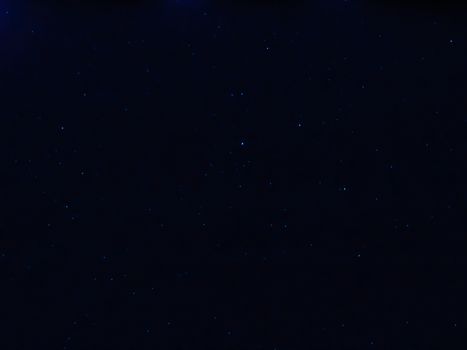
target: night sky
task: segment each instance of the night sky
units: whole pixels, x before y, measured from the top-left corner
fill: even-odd
[[[467,264],[467,7],[450,2],[334,0],[282,1],[52,1],[0,0],[0,264],[1,314],[0,350],[45,349],[236,349],[277,350],[319,349],[427,349],[442,338],[445,349],[465,349],[460,339],[467,329],[466,314],[460,311],[462,279],[438,272],[440,265],[449,269]],[[428,291],[427,282],[434,280],[445,292]],[[414,283],[414,276],[425,281]]]

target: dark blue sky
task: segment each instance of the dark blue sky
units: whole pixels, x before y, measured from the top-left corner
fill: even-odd
[[[265,2],[232,1],[220,4],[209,1],[74,2],[17,0],[0,2],[0,129],[1,181],[0,261],[8,287],[11,346],[4,349],[48,348],[90,349],[99,348],[150,348],[185,349],[196,340],[212,340],[216,349],[364,349],[369,348],[408,349],[411,344],[432,344],[436,337],[432,329],[449,331],[453,350],[465,325],[453,299],[441,305],[411,289],[399,291],[397,278],[390,289],[378,284],[374,293],[346,290],[351,280],[348,276],[332,286],[323,276],[317,287],[310,269],[318,267],[326,277],[332,266],[362,266],[372,275],[379,275],[382,266],[465,263],[467,167],[467,75],[467,11],[459,5],[355,1]],[[246,287],[233,292],[229,277],[205,278],[222,286],[219,296],[190,269],[201,266],[256,266],[293,266],[300,283],[287,280],[291,274],[252,288],[258,276],[251,276]],[[299,286],[296,306],[280,308],[288,285]],[[243,300],[251,291],[259,314],[251,313]],[[160,265],[178,266],[177,274],[160,274]],[[160,298],[152,296],[152,287],[160,291]],[[431,324],[426,315],[437,315]],[[342,297],[333,293],[344,289]]]

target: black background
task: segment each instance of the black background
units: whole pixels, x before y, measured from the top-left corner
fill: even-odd
[[[3,316],[9,326],[1,330],[5,349],[186,349],[190,348],[237,349],[427,349],[439,338],[448,348],[459,348],[466,327],[460,307],[462,273],[445,276],[438,267],[461,267],[465,264],[467,173],[467,8],[456,3],[341,1],[276,2],[151,1],[13,1],[0,2],[0,129],[1,181],[0,262],[2,269]],[[427,281],[435,282],[437,288],[429,294]],[[412,282],[421,276],[425,282]]]

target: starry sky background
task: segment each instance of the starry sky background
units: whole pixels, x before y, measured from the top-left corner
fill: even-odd
[[[0,1],[0,135],[1,175],[0,260],[4,309],[10,324],[3,349],[98,349],[132,348],[191,349],[200,341],[209,349],[323,349],[408,348],[431,343],[443,329],[449,333],[450,349],[455,348],[466,328],[455,300],[420,293],[423,284],[409,288],[411,278],[393,276],[385,284],[367,283],[386,266],[443,266],[465,264],[467,169],[467,9],[455,3],[371,1],[229,1],[126,1],[80,2],[5,0]],[[356,281],[342,272],[333,284],[325,277],[348,266],[361,268]],[[455,296],[460,280],[444,276],[443,283]],[[274,272],[252,272],[254,266],[278,269]],[[290,298],[287,285],[300,291]],[[162,272],[161,266],[169,267],[176,272]],[[220,273],[217,269],[237,270]]]

